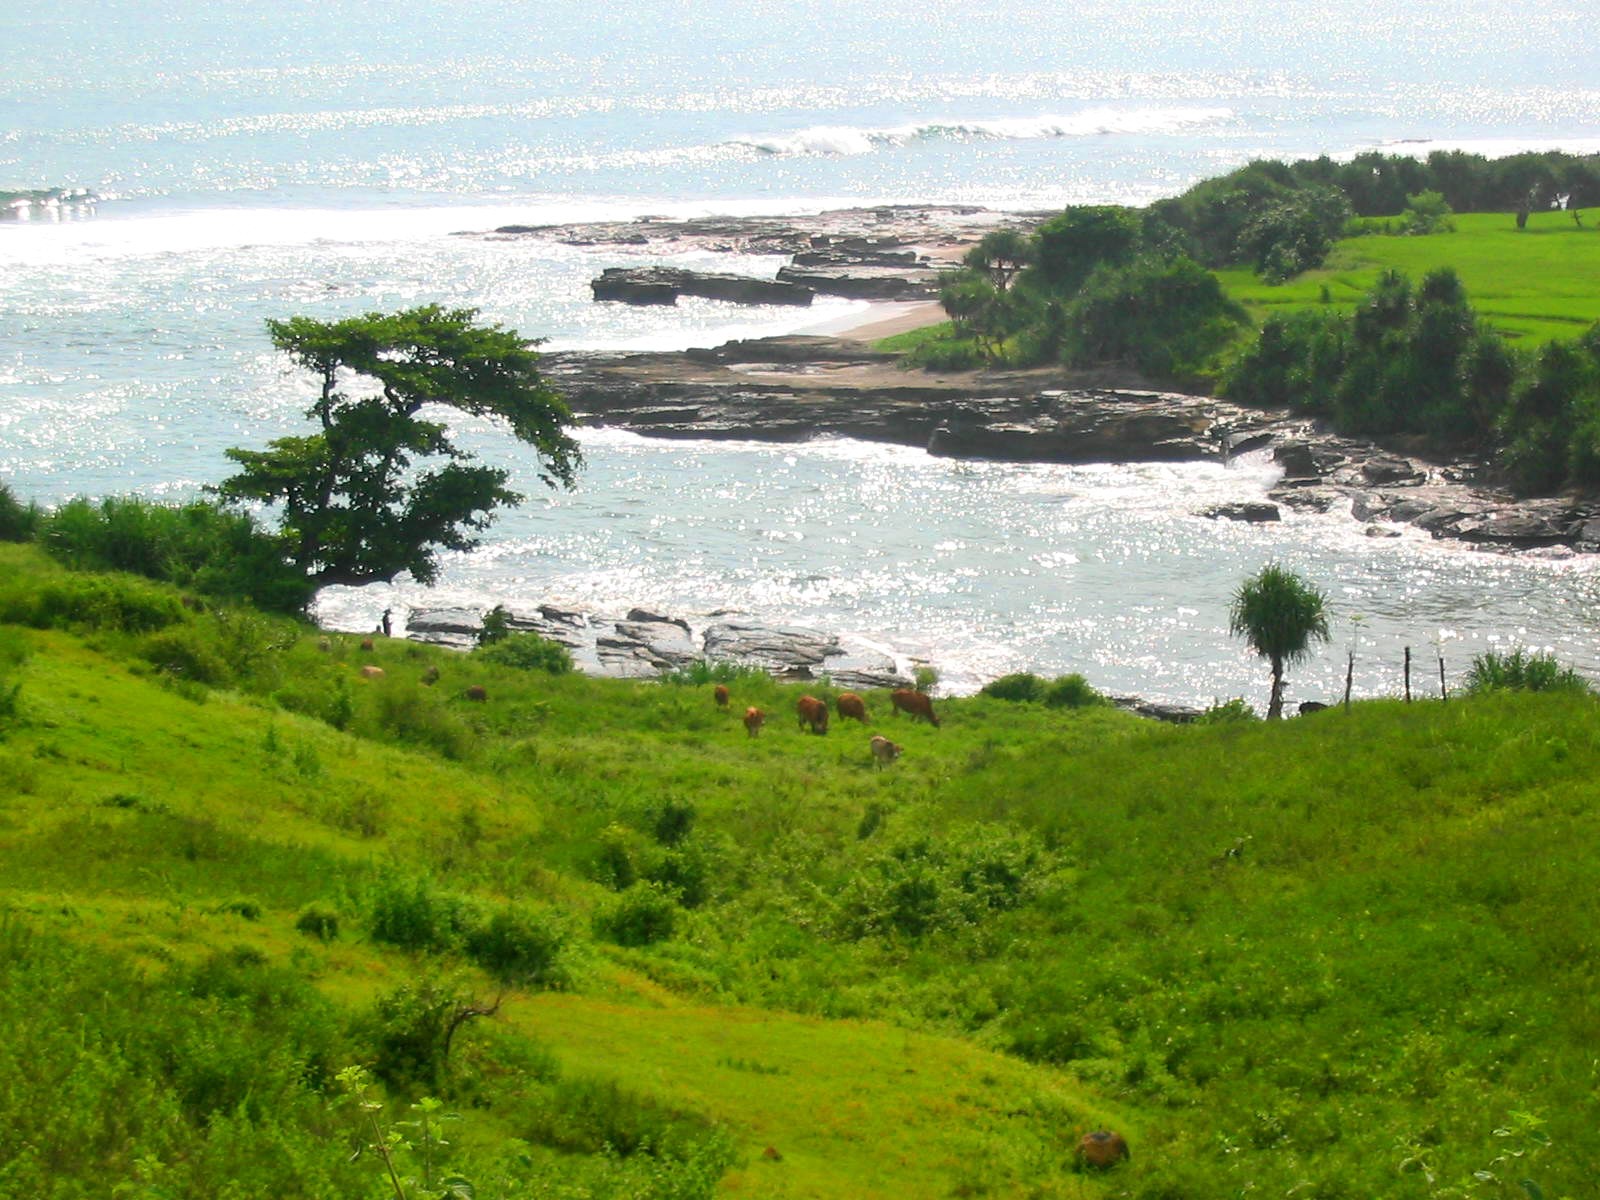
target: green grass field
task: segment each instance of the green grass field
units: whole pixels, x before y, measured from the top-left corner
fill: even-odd
[[[1399,269],[1418,282],[1429,270],[1451,266],[1459,274],[1473,307],[1495,327],[1521,347],[1578,335],[1600,318],[1600,230],[1592,213],[1579,228],[1565,211],[1533,213],[1525,231],[1517,231],[1512,214],[1458,214],[1455,232],[1422,236],[1366,236],[1339,241],[1325,268],[1304,273],[1282,286],[1267,285],[1246,268],[1218,272],[1228,291],[1259,319],[1267,313],[1321,304],[1322,289],[1326,286],[1332,306],[1350,311],[1385,269]]]
[[[434,1196],[455,1168],[485,1197],[1233,1197],[1584,1197],[1599,1174],[1600,988],[1592,883],[1600,872],[1600,711],[1589,697],[1509,695],[1412,705],[1380,700],[1285,723],[1171,728],[1102,708],[1058,710],[979,697],[940,701],[941,729],[897,719],[873,692],[868,727],[839,721],[825,738],[799,732],[792,714],[802,688],[740,675],[727,713],[704,685],[596,680],[498,668],[463,655],[381,639],[373,651],[251,614],[180,609],[156,632],[129,632],[135,586],[107,576],[71,623],[24,603],[45,588],[88,588],[29,549],[0,545],[0,1073],[0,1196]],[[352,1064],[373,1070],[380,1126],[417,1119],[407,1105],[431,1093],[454,1115],[444,1148],[403,1124],[391,1179],[336,1078]],[[1075,1139],[1101,1125],[1125,1133],[1134,1157],[1105,1175],[1074,1169]],[[866,743],[879,730],[906,746],[892,770],[875,770]],[[213,682],[158,668],[181,642]],[[752,703],[773,714],[761,738],[748,738],[736,714]]]
[[[1325,306],[1344,312],[1352,311],[1384,270],[1398,269],[1418,282],[1428,271],[1449,266],[1457,271],[1477,312],[1518,347],[1534,347],[1551,340],[1578,336],[1600,318],[1600,213],[1589,214],[1580,228],[1565,211],[1533,213],[1525,231],[1517,231],[1512,214],[1457,214],[1455,232],[1416,237],[1371,235],[1344,239],[1337,244],[1324,267],[1303,274],[1280,286],[1266,283],[1247,267],[1216,271],[1230,296],[1242,303],[1258,325],[1269,313]],[[946,337],[954,327],[945,323],[899,334],[873,344],[880,350],[906,354],[928,340]]]

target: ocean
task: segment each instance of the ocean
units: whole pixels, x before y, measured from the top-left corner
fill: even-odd
[[[771,274],[779,260],[453,237],[498,226],[654,214],[809,212],[861,203],[960,202],[1034,211],[1079,202],[1143,203],[1253,158],[1461,147],[1492,154],[1527,148],[1600,149],[1599,28],[1579,11],[1485,3],[988,3],[494,4],[118,3],[78,8],[21,0],[0,12],[0,189],[89,188],[92,206],[22,208],[0,225],[0,480],[41,502],[117,492],[184,498],[228,472],[223,450],[299,431],[311,390],[270,349],[263,322],[300,313],[324,318],[427,302],[470,306],[555,348],[673,348],[847,321],[865,306],[837,299],[800,314],[689,300],[663,311],[591,303],[587,283],[605,267],[650,262]],[[644,604],[703,623],[722,608],[830,632],[939,667],[947,690],[967,691],[1005,670],[1080,671],[1104,688],[1193,704],[1239,695],[1264,705],[1265,672],[1226,631],[1226,604],[1239,579],[1268,561],[1284,561],[1327,589],[1333,606],[1335,643],[1291,677],[1291,699],[1329,698],[1354,647],[1360,695],[1397,691],[1403,645],[1428,662],[1440,644],[1453,679],[1483,647],[1529,645],[1600,674],[1594,561],[1479,554],[1417,535],[1370,540],[1346,514],[1290,514],[1279,526],[1240,526],[1196,516],[1210,502],[1260,497],[1273,480],[1271,463],[1077,468],[950,462],[905,449],[832,441],[799,446],[651,441],[606,430],[583,435],[589,466],[575,492],[545,492],[504,436],[468,425],[467,444],[513,471],[530,502],[500,519],[479,551],[449,557],[441,584],[328,592],[318,608],[327,625],[365,630],[385,607],[559,603],[609,612]]]

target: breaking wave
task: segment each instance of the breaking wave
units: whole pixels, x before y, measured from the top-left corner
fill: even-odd
[[[1016,118],[937,120],[891,127],[815,126],[792,133],[734,138],[723,144],[773,155],[860,155],[882,148],[932,140],[1023,140],[1128,135],[1175,135],[1228,124],[1236,118],[1231,108],[1186,106],[1127,109],[1096,107],[1071,114]]]

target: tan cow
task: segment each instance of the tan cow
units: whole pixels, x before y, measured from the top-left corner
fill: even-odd
[[[797,701],[797,711],[799,722],[799,727],[803,730],[809,727],[814,734],[825,735],[828,727],[829,711],[825,702],[809,695],[804,695]]]
[[[360,673],[362,677],[369,679],[376,679],[385,677],[385,672],[383,668],[370,664],[360,666]]]
[[[851,692],[844,692],[839,694],[835,702],[840,719],[853,718],[865,724],[868,718],[864,700],[858,694]]]
[[[892,763],[902,752],[902,746],[880,735],[874,735],[871,740],[870,745],[876,768],[881,769]]]
[[[935,727],[939,726],[940,722],[932,707],[931,698],[924,693],[909,689],[897,689],[891,693],[891,703],[897,712],[904,711],[914,719],[926,719]]]
[[[760,731],[766,720],[766,714],[757,707],[751,706],[746,709],[743,719],[749,737],[755,737],[759,735]]]

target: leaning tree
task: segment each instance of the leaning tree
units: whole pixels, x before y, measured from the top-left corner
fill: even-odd
[[[1230,632],[1244,637],[1252,650],[1270,661],[1272,682],[1267,719],[1281,719],[1284,668],[1309,656],[1312,642],[1330,640],[1324,595],[1301,577],[1279,566],[1269,565],[1256,575],[1244,581],[1234,596],[1230,612]]]
[[[437,551],[471,549],[498,509],[522,498],[506,487],[509,472],[481,464],[457,447],[444,420],[449,411],[502,422],[518,440],[534,448],[541,480],[548,485],[572,486],[583,456],[568,431],[573,414],[540,373],[535,343],[497,325],[477,324],[477,311],[429,305],[390,314],[373,313],[328,323],[305,317],[267,322],[274,346],[316,377],[320,392],[306,413],[318,427],[308,435],[277,438],[264,450],[229,449],[225,454],[243,469],[216,489],[225,499],[280,505],[285,554],[317,585],[389,582],[404,571],[427,584],[438,575]]]

